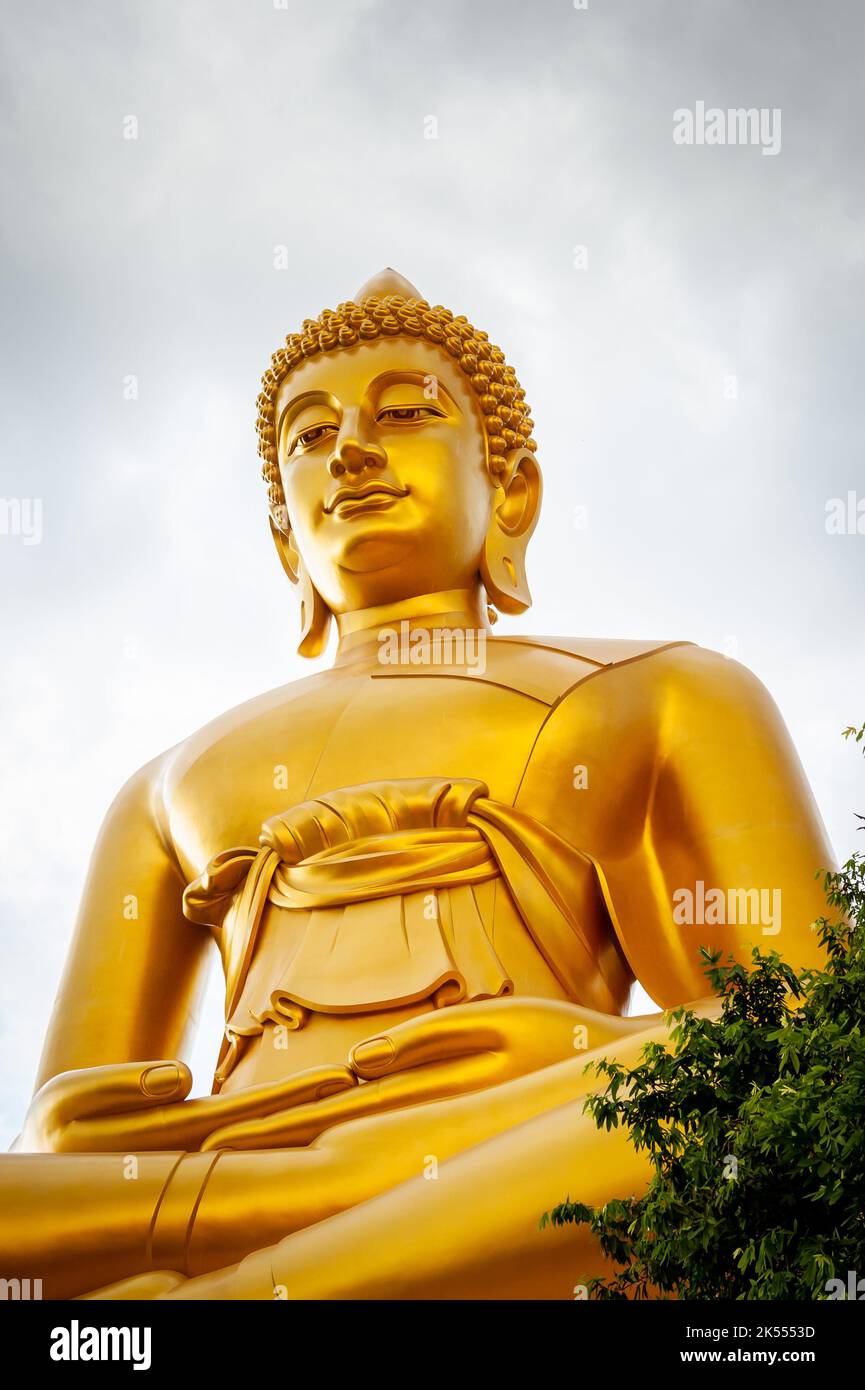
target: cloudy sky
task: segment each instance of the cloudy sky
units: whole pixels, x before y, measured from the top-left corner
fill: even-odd
[[[545,510],[529,557],[535,609],[499,630],[695,640],[736,655],[767,683],[792,731],[839,856],[854,848],[854,808],[865,809],[862,759],[839,736],[844,725],[865,719],[865,535],[827,533],[826,503],[865,491],[861,413],[863,222],[861,58],[865,12],[857,0],[592,0],[581,10],[570,0],[327,0],[44,0],[4,2],[1,97],[3,354],[0,497],[24,505],[1,513],[0,908],[2,915],[0,1142],[14,1136],[26,1104],[91,847],[107,803],[133,769],[228,706],[298,675],[293,598],[270,549],[253,426],[258,377],[287,330],[346,297],[385,264],[488,331],[515,364],[532,404],[546,484]],[[676,145],[673,113],[698,106],[780,111],[781,151],[765,156],[759,144]],[[195,1064],[198,1088],[207,1092],[220,1002],[214,987]]]

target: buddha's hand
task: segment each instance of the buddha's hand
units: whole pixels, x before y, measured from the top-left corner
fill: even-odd
[[[213,1132],[228,1125],[241,1127],[276,1112],[282,1115],[293,1107],[319,1102],[326,1096],[357,1087],[357,1077],[347,1065],[325,1065],[312,1068],[283,1081],[262,1084],[225,1094],[187,1099],[193,1078],[187,1066],[174,1060],[106,1065],[61,1073],[46,1083],[33,1098],[15,1150],[34,1152],[129,1152],[178,1149],[187,1151],[198,1150]]]
[[[348,1061],[361,1083],[357,1088],[280,1114],[275,1112],[244,1125],[231,1125],[214,1133],[202,1144],[203,1148],[274,1148],[306,1145],[336,1124],[377,1113],[480,1090],[569,1059],[575,1059],[626,1034],[644,1030],[646,1021],[604,1014],[564,1001],[527,998],[501,998],[461,1004],[422,1014],[358,1044],[352,1050]]]

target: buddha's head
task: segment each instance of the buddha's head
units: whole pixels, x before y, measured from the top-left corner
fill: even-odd
[[[494,611],[523,612],[531,602],[525,572],[525,551],[539,512],[541,485],[525,394],[500,350],[463,318],[429,304],[400,276],[389,269],[367,283],[352,300],[305,323],[273,357],[258,400],[259,447],[268,494],[272,532],[283,567],[301,592],[302,654],[313,656],[325,646],[330,618],[442,591],[478,591]]]

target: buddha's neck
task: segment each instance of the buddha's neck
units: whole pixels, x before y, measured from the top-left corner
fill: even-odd
[[[482,590],[477,587],[472,589],[445,590],[411,597],[401,601],[337,615],[337,625],[339,637],[335,666],[367,660],[376,660],[386,631],[413,632],[419,629],[491,630]]]

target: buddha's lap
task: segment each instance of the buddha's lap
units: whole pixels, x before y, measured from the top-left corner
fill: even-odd
[[[361,1013],[310,1013],[304,1027],[293,1029],[269,1019],[264,1022],[262,1031],[242,1039],[238,1058],[219,1089],[222,1094],[263,1083],[285,1080],[314,1067],[348,1065],[351,1050],[358,1044],[389,1033],[394,1028],[414,1018],[432,1014],[446,1032],[452,1006],[436,1007],[432,999],[424,999],[402,1006]],[[508,998],[568,1003],[565,993],[549,975],[545,979],[529,981],[529,987],[519,988]],[[455,1006],[472,1008],[483,1001],[465,1001]]]
[[[285,1080],[311,1068],[326,1065],[344,1065],[348,1063],[350,1051],[357,1044],[385,1033],[398,1024],[432,1010],[431,1001],[424,1000],[401,1008],[361,1014],[316,1014],[311,1016],[305,1027],[295,1030],[267,1021],[261,1034],[246,1039],[239,1059],[220,1089],[222,1094],[267,1082]]]

